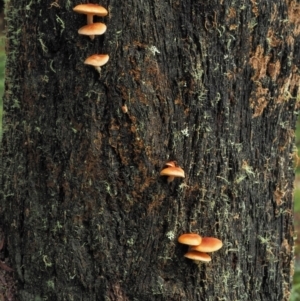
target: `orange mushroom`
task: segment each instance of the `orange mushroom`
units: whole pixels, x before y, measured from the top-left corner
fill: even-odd
[[[218,250],[222,248],[223,244],[222,241],[216,238],[212,237],[202,237],[202,241],[199,245],[195,246],[191,246],[190,250],[192,251],[207,252],[213,252]]]
[[[92,40],[94,39],[95,35],[100,35],[104,34],[107,28],[107,27],[104,23],[100,23],[100,22],[98,23],[94,23],[86,25],[82,27],[78,30],[78,34],[84,35],[88,35]]]
[[[183,256],[189,259],[195,260],[198,261],[210,262],[211,261],[211,257],[207,254],[202,252],[194,251],[189,251]]]
[[[87,15],[87,24],[92,24],[93,22],[93,17],[94,15],[99,16],[106,16],[108,13],[108,11],[103,7],[97,4],[87,3],[89,4],[80,4],[74,7],[73,10],[74,12]]]
[[[182,244],[185,244],[191,246],[196,246],[200,245],[202,241],[202,237],[199,235],[195,233],[187,233],[180,235],[178,238],[178,242]]]
[[[128,108],[126,104],[125,103],[122,107],[121,105],[121,109],[124,114],[128,113]]]
[[[169,166],[165,168],[160,172],[161,177],[162,176],[168,176],[168,183],[172,182],[173,181],[175,177],[179,177],[184,178],[185,176],[184,170],[182,168],[175,166]],[[173,164],[169,162],[169,163],[168,163],[165,165],[169,164]]]
[[[170,161],[166,163],[165,166],[171,167],[175,167],[177,162],[175,161]]]
[[[85,60],[84,64],[87,64],[93,66],[99,73],[100,74],[101,69],[100,67],[104,65],[108,62],[109,58],[109,55],[105,54],[95,54],[93,55],[92,55]]]

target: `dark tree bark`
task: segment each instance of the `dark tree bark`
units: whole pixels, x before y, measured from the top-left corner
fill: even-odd
[[[18,284],[18,298],[23,301],[38,300],[288,300],[291,286],[293,249],[292,195],[294,174],[292,161],[297,99],[299,95],[300,25],[300,4],[296,1],[231,1],[227,0],[197,1],[112,0],[100,3],[109,9],[108,17],[94,19],[107,23],[108,31],[94,40],[78,35],[77,30],[86,23],[85,16],[73,13],[72,9],[79,1],[44,1],[8,0],[6,4],[7,14],[7,57],[4,127],[2,146],[2,168],[0,222],[6,233],[7,249]],[[183,257],[187,247],[177,244],[177,237],[186,231],[221,238],[225,244],[221,250],[212,254],[212,262],[198,265]],[[186,173],[185,179],[176,179],[170,184],[158,174],[168,160],[176,160]],[[100,75],[92,68],[83,64],[86,57],[95,53],[107,53],[111,58]],[[122,105],[127,105],[128,113],[121,112]]]

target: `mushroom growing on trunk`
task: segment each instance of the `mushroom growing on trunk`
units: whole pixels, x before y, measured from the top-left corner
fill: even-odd
[[[104,34],[107,28],[105,24],[100,22],[98,23],[94,23],[87,25],[86,25],[82,27],[78,30],[78,34],[84,35],[88,35],[92,40],[94,39],[95,35],[100,35]]]
[[[109,55],[105,54],[96,54],[89,56],[84,62],[84,64],[90,65],[94,67],[98,72],[100,75],[101,70],[101,66],[105,65],[108,61],[109,59]]]
[[[94,15],[99,16],[106,16],[108,13],[108,11],[103,7],[97,4],[87,3],[89,4],[80,4],[74,7],[73,10],[74,12],[87,15],[87,25],[93,24],[93,19]],[[93,41],[94,38],[93,34],[92,36],[91,34],[90,37]]]

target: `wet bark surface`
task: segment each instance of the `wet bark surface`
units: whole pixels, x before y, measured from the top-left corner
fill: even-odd
[[[294,174],[292,160],[297,97],[299,98],[299,63],[300,5],[295,1],[191,1],[105,1],[101,4],[109,9],[108,17],[94,19],[107,24],[107,33],[92,40],[77,34],[78,28],[86,24],[85,16],[73,13],[72,9],[79,1],[21,1],[11,0],[6,3],[8,28],[4,128],[1,155],[2,165],[0,222],[7,236],[7,248],[18,284],[19,300],[167,300],[288,300],[291,285],[293,249],[292,195]],[[183,232],[195,232],[205,236],[214,236],[223,240],[223,248],[213,254],[211,264],[197,264],[182,257],[188,248],[177,243],[177,237]],[[158,174],[168,160],[176,160],[185,171],[186,177],[169,183]],[[83,64],[85,58],[95,53],[107,53],[111,58],[99,74],[92,68]],[[125,104],[129,110],[126,114],[121,109]]]

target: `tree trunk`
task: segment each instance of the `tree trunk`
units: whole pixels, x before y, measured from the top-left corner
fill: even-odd
[[[93,19],[107,24],[107,33],[92,40],[78,35],[77,30],[86,23],[86,17],[71,10],[79,1],[63,1],[7,0],[7,54],[6,87],[4,99],[4,131],[2,143],[2,204],[0,208],[0,221],[6,232],[7,248],[18,285],[19,301],[44,300],[144,300],[288,300],[291,286],[293,250],[292,194],[294,174],[292,161],[297,99],[299,95],[300,29],[300,4],[295,1],[237,1],[151,0],[105,1],[101,4],[110,10],[107,17]],[[212,262],[197,264],[183,257],[188,247],[177,243],[178,236],[187,231],[222,238],[224,248],[212,254]],[[185,171],[186,178],[169,182],[158,174],[168,160],[175,160]],[[82,64],[93,53],[108,53],[111,60],[102,68],[100,76],[92,67]]]

